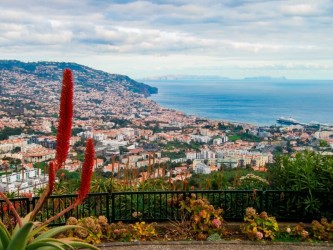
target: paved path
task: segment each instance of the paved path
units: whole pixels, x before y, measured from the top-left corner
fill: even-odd
[[[231,242],[223,242],[219,243],[213,242],[163,242],[159,243],[155,242],[147,242],[135,244],[136,243],[115,243],[105,244],[105,246],[100,246],[100,249],[105,250],[109,250],[113,249],[118,250],[215,250],[219,249],[228,250],[320,250],[333,249],[333,244],[323,243],[319,244],[303,243],[296,244],[286,243],[258,243],[233,241]]]

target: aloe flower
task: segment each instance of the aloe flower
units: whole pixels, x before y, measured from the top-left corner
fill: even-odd
[[[60,102],[59,121],[57,135],[56,158],[56,171],[61,168],[65,161],[67,157],[68,152],[70,145],[70,141],[72,125],[73,109],[73,80],[72,71],[69,69],[65,69],[63,73],[63,77],[61,95]]]
[[[52,194],[54,188],[55,182],[55,166],[54,162],[50,162],[49,165],[49,179],[48,183],[49,189],[49,193]]]
[[[69,69],[65,69],[63,73],[62,89],[61,92],[60,102],[59,121],[57,133],[57,140],[56,153],[54,165],[54,171],[56,176],[57,171],[59,170],[66,160],[68,154],[70,143],[71,131],[72,127],[73,109],[73,80],[72,71]],[[45,189],[31,214],[30,220],[33,220],[38,212],[39,212],[43,204],[47,198],[51,194],[50,191],[54,188],[54,183],[52,189]]]
[[[94,157],[95,153],[94,148],[94,143],[93,139],[89,138],[87,141],[86,145],[86,149],[84,163],[83,163],[81,179],[81,183],[79,191],[79,195],[77,201],[77,202],[81,203],[85,198],[89,192],[91,179],[92,175],[92,172],[94,164]]]

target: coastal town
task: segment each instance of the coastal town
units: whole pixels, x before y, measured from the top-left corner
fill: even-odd
[[[330,126],[305,124],[293,124],[262,126],[224,121],[218,121],[187,115],[181,112],[162,107],[148,98],[147,92],[131,91],[123,80],[115,79],[112,84],[100,85],[105,81],[103,73],[95,71],[85,72],[77,68],[74,72],[75,79],[88,83],[75,85],[75,109],[70,153],[63,170],[70,172],[77,172],[81,170],[84,141],[88,138],[94,138],[96,155],[94,170],[120,179],[124,176],[124,170],[130,170],[136,175],[131,185],[135,185],[147,179],[166,177],[172,182],[191,178],[192,174],[207,174],[224,169],[246,168],[256,171],[266,171],[269,164],[274,161],[274,155],[283,153],[294,154],[299,151],[317,151],[323,154],[332,154],[333,142],[333,130]],[[32,193],[36,189],[42,188],[48,183],[47,163],[55,157],[57,118],[59,106],[59,97],[61,72],[53,65],[39,65],[33,74],[18,70],[1,69],[0,84],[0,191],[5,192]],[[51,71],[60,77],[52,79]]]
[[[90,249],[95,250],[213,250],[218,249],[241,250],[333,249],[333,26],[333,0],[304,1],[300,0],[135,0],[25,1],[5,0],[0,2],[0,250]]]

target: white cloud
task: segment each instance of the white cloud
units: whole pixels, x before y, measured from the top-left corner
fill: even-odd
[[[310,4],[302,4],[290,5],[282,6],[281,8],[282,12],[287,14],[299,16],[306,15],[311,15],[320,14],[321,12],[317,5],[314,3]]]
[[[236,75],[236,69],[244,69],[243,64],[259,65],[256,69],[263,71],[277,69],[292,62],[291,67],[284,67],[284,73],[292,72],[293,68],[304,69],[319,77],[328,75],[332,65],[333,43],[333,3],[328,0],[305,1],[297,0],[266,1],[228,0],[194,0],[118,1],[93,0],[57,1],[27,0],[23,1],[3,0],[0,4],[0,53],[3,58],[14,58],[26,60],[65,60],[86,63],[96,68],[107,69],[110,64],[123,73],[136,76],[155,75],[155,71],[171,71],[192,73],[198,71],[206,73],[228,68],[231,76]],[[224,70],[221,74],[228,75]],[[134,58],[135,62],[128,62]]]

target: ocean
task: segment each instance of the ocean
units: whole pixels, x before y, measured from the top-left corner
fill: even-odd
[[[199,80],[150,80],[144,82],[152,86],[158,87],[159,93],[150,97],[162,106],[178,110],[190,115],[194,115],[215,120],[225,120],[235,122],[241,122],[259,125],[272,125],[276,124],[276,119],[282,116],[288,118],[290,117],[305,123],[314,122],[327,123],[333,126],[333,81],[277,80],[205,80]]]

